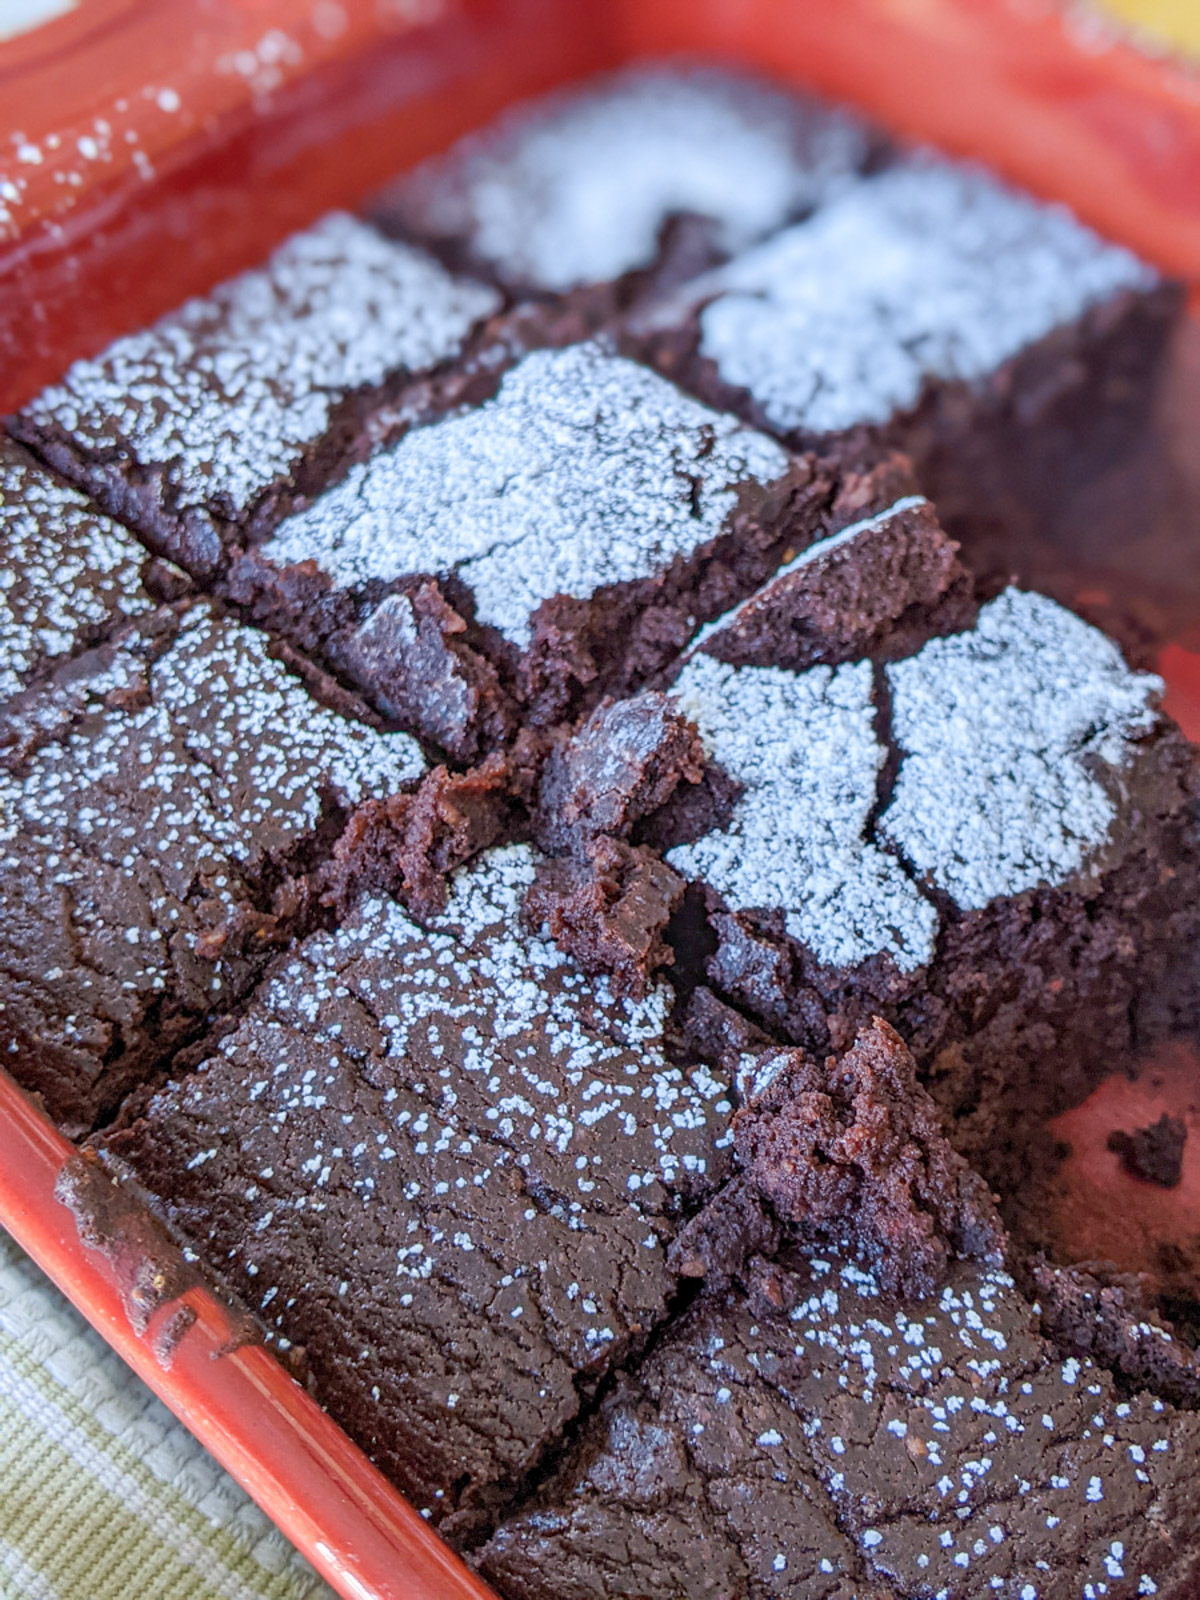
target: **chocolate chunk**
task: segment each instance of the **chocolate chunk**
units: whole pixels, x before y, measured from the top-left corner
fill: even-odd
[[[557,854],[576,847],[601,834],[626,840],[641,819],[661,808],[681,783],[693,785],[700,780],[706,760],[696,733],[666,695],[647,693],[631,701],[604,701],[587,718],[571,738],[555,746],[545,767],[538,800],[539,833],[546,848]]]

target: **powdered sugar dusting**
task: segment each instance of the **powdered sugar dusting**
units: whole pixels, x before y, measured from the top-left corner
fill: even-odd
[[[1102,241],[1061,208],[1039,204],[975,169],[922,158],[859,184],[805,223],[795,226],[702,281],[715,298],[701,312],[701,352],[715,362],[725,382],[748,389],[774,427],[833,432],[860,423],[880,423],[915,404],[927,380],[979,381],[1027,345],[1121,290],[1150,288],[1156,274],[1128,252]]]
[[[590,980],[551,941],[523,932],[521,908],[538,860],[528,845],[493,849],[471,868],[456,873],[447,910],[423,930],[392,901],[365,901],[342,930],[307,941],[304,959],[337,986],[367,1004],[381,1031],[389,1073],[412,1083],[460,1128],[523,1152],[538,1149],[537,1168],[583,1208],[635,1205],[642,1212],[667,1208],[667,1194],[689,1174],[696,1183],[711,1171],[731,1109],[726,1086],[701,1068],[685,1069],[667,1061],[664,1034],[673,994],[661,983],[640,1000],[615,998],[606,979]],[[272,984],[267,1002],[279,1016],[312,1008],[313,985],[293,986],[286,974]],[[610,1148],[600,1125],[617,1133],[617,1148]]]
[[[0,871],[14,900],[38,889],[53,910],[61,895],[71,914],[54,913],[56,924],[71,922],[87,963],[111,963],[118,948],[121,980],[127,990],[163,988],[175,941],[187,942],[181,908],[192,900],[204,901],[203,923],[210,928],[253,896],[260,874],[313,831],[331,798],[344,806],[401,789],[417,777],[425,766],[417,745],[404,734],[380,734],[315,704],[292,676],[268,656],[261,634],[216,618],[200,605],[188,613],[174,642],[145,672],[142,692],[109,709],[99,705],[59,743],[45,744],[33,754],[21,778],[0,774]],[[127,934],[112,922],[125,912],[138,918]],[[134,666],[118,678],[127,691],[140,674]],[[214,993],[223,988],[222,967],[211,967]]]
[[[281,245],[265,265],[223,284],[208,298],[192,300],[147,331],[119,340],[96,360],[75,362],[61,384],[46,391],[28,409],[34,423],[57,423],[86,451],[117,446],[142,467],[162,467],[178,507],[216,508],[230,517],[243,514],[258,493],[290,470],[304,449],[322,435],[334,405],[350,390],[402,371],[419,372],[457,353],[474,324],[497,308],[500,298],[487,286],[453,279],[425,253],[392,242],[345,214],[335,213]]]
[[[1129,671],[1116,647],[1098,631],[1041,595],[1010,589],[982,609],[973,632],[931,641],[914,657],[887,668],[892,688],[894,735],[903,757],[893,796],[879,827],[915,866],[967,910],[1044,883],[1063,884],[1104,844],[1117,817],[1117,806],[1094,773],[1100,764],[1119,770],[1132,760],[1132,743],[1155,725],[1154,703],[1164,686],[1159,678]]]
[[[670,215],[689,212],[714,220],[720,247],[737,250],[817,203],[850,179],[866,158],[871,142],[861,123],[755,80],[715,71],[637,68],[523,107],[418,170],[389,200],[403,218],[421,231],[467,241],[475,254],[509,282],[559,291],[611,279],[653,262],[661,228]]]
[[[578,1412],[581,1374],[595,1381],[666,1315],[676,1276],[667,1256],[683,1203],[715,1188],[727,1175],[731,1103],[726,1084],[697,1064],[682,1068],[668,1061],[663,1033],[671,995],[661,986],[639,1001],[615,999],[606,983],[592,983],[550,943],[520,932],[521,906],[539,858],[523,846],[493,850],[454,877],[448,911],[425,931],[391,901],[365,900],[337,931],[308,936],[283,958],[206,1062],[158,1095],[145,1122],[113,1142],[156,1187],[178,1223],[283,1336],[319,1349],[330,1373],[325,1392],[376,1433],[394,1476],[425,1513],[438,1520],[475,1486],[521,1479]],[[426,1441],[419,1453],[404,1446],[418,1431]]]
[[[145,554],[121,527],[90,510],[82,496],[67,488],[8,443],[0,439],[0,532],[5,556],[0,573],[0,701],[20,691],[47,663],[69,656],[101,637],[110,626],[150,611],[153,603],[141,586],[140,570]]]
[[[729,416],[707,409],[646,369],[590,343],[530,355],[507,375],[496,397],[476,409],[408,433],[395,448],[366,462],[307,510],[285,521],[263,552],[279,565],[312,559],[345,588],[420,572],[456,573],[474,592],[477,616],[520,646],[529,643],[532,614],[542,601],[559,594],[588,598],[604,585],[648,577],[717,536],[735,504],[739,483],[776,480],[787,470],[787,456],[774,442]]]
[[[735,909],[782,909],[788,932],[829,965],[849,966],[886,951],[902,971],[912,971],[932,958],[937,915],[894,860],[864,837],[885,755],[875,736],[871,666],[864,662],[791,673],[771,668],[731,667],[700,654],[687,661],[674,686],[685,714],[694,720],[711,758],[744,788],[726,828],[670,850],[666,859],[686,876],[705,879]]]

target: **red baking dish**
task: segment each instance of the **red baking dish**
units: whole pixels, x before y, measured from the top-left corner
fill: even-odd
[[[861,103],[892,127],[983,158],[1035,190],[1070,201],[1087,219],[1181,275],[1200,278],[1200,76],[1111,39],[1089,51],[1053,7],[1003,0],[617,0],[585,7],[552,0],[82,0],[73,11],[0,46],[0,98],[12,144],[0,156],[0,411],[19,404],[67,363],[262,255],[279,238],[333,204],[353,204],[372,186],[519,96],[632,56],[682,50],[736,58]],[[347,1600],[484,1600],[488,1593],[216,1294],[200,1284],[177,1250],[58,1133],[37,1106],[0,1070],[0,1222]],[[1163,652],[1170,708],[1193,737],[1200,736],[1200,630]]]

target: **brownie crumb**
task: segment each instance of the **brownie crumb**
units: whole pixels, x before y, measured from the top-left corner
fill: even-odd
[[[427,920],[445,908],[450,872],[499,839],[509,822],[512,806],[508,763],[498,754],[465,774],[454,774],[442,766],[432,770],[413,793],[400,793],[362,804],[354,811],[337,843],[322,886],[328,899],[344,913],[360,895],[393,894],[420,920]]]
[[[464,640],[467,625],[430,580],[411,593],[395,593],[384,599],[340,646],[340,654],[356,682],[370,686],[373,699],[384,713],[440,746],[455,761],[468,761],[504,740],[511,727],[511,710],[494,667]]]
[[[525,900],[525,913],[535,926],[548,931],[558,946],[592,976],[609,973],[615,993],[643,997],[652,974],[660,967],[673,964],[674,955],[664,936],[668,922],[684,896],[684,880],[649,850],[606,837],[591,841],[581,856],[546,862]]]
[[[996,1264],[1003,1257],[1005,1234],[986,1184],[949,1145],[938,1108],[917,1081],[915,1062],[898,1034],[877,1018],[861,1030],[848,1053],[820,1062],[801,1050],[776,1050],[754,1061],[739,1085],[745,1104],[734,1120],[736,1152],[749,1178],[806,1245],[833,1245],[851,1252],[888,1291],[929,1295],[943,1278],[953,1255],[973,1256]]]
[[[696,730],[665,694],[649,692],[629,701],[604,700],[584,721],[572,738],[556,746],[546,763],[538,798],[538,829],[543,846],[555,854],[571,850],[601,834],[627,839],[637,822],[662,808],[682,783],[697,785],[705,769],[705,755]]]
[[[1183,1120],[1164,1113],[1155,1124],[1130,1132],[1115,1129],[1108,1137],[1107,1148],[1119,1156],[1122,1168],[1132,1176],[1172,1189],[1181,1182],[1184,1148],[1187,1137],[1187,1127]]]

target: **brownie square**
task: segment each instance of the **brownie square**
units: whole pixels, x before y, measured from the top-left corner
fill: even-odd
[[[558,1472],[523,1511],[501,1527],[481,1553],[481,1570],[512,1600],[707,1597],[717,1600],[849,1600],[850,1596],[1073,1600],[1079,1596],[1188,1596],[1200,1579],[1196,1529],[1200,1418],[1142,1393],[1126,1397],[1092,1361],[1062,1356],[1039,1334],[1036,1316],[1005,1273],[993,1268],[957,1265],[938,1295],[891,1300],[860,1270],[820,1257],[791,1272],[760,1263],[746,1288],[700,1299],[601,1407]]]
[[[410,431],[394,447],[371,458],[234,565],[232,595],[364,690],[379,708],[462,760],[504,734],[506,695],[520,703],[524,721],[549,723],[580,701],[636,685],[671,659],[697,625],[752,589],[785,555],[825,531],[836,500],[834,479],[726,413],[711,411],[643,367],[592,342],[527,354],[505,377],[496,396],[476,408]]]
[[[142,1117],[103,1136],[101,1150],[130,1169],[177,1229],[284,1341],[302,1345],[323,1403],[421,1510],[462,1540],[536,1467],[606,1372],[629,1356],[664,1317],[677,1280],[668,1251],[679,1224],[726,1175],[730,1103],[725,1083],[694,1057],[673,1055],[668,1025],[671,991],[657,984],[641,1000],[617,999],[603,981],[592,983],[549,942],[521,931],[521,906],[537,866],[536,852],[522,845],[497,848],[454,876],[447,910],[423,930],[392,901],[365,900],[337,932],[314,934],[277,963],[237,1025],[198,1068],[155,1095]]]
[[[17,769],[0,775],[3,819],[0,879],[6,911],[0,935],[0,1044],[6,1064],[25,1086],[41,1094],[55,1119],[71,1134],[86,1132],[215,1014],[225,1011],[245,992],[278,940],[306,911],[308,873],[331,848],[349,806],[410,785],[424,768],[421,752],[406,735],[383,734],[320,706],[268,651],[265,637],[198,605],[158,616],[156,629],[137,632],[98,656],[78,682],[71,721],[35,747]]]
[[[658,807],[622,831],[637,851],[657,850],[694,887],[668,934],[681,982],[705,982],[777,1033],[820,1055],[844,1047],[872,1014],[890,1020],[911,1045],[933,1093],[954,1116],[957,1143],[1007,1193],[1027,1167],[1036,1123],[1084,1097],[1099,1073],[1131,1062],[1148,1038],[1195,1021],[1198,771],[1194,753],[1158,709],[1161,681],[1130,670],[1111,641],[1048,598],[1009,588],[977,608],[954,552],[927,507],[908,495],[886,512],[810,546],[748,601],[704,631],[666,689],[697,732],[707,758]],[[543,783],[543,836],[553,840],[560,795]],[[578,812],[584,779],[576,771],[569,795]]]
[[[470,355],[481,326],[501,302],[488,286],[452,279],[433,259],[342,213],[334,213],[283,243],[266,263],[189,302],[145,331],[120,339],[96,359],[78,361],[10,424],[16,433],[108,510],[139,531],[153,548],[203,577],[219,569],[224,542],[271,526],[287,506],[311,493],[388,429],[496,381],[486,360],[473,366]]]
[[[466,268],[520,295],[565,296],[593,322],[648,288],[701,270],[811,210],[841,190],[884,147],[882,138],[857,117],[749,75],[699,66],[635,66],[518,106],[391,186],[372,208],[379,222],[433,248],[456,268]]]
[[[921,483],[956,537],[995,541],[998,525],[1009,537],[1048,536],[1067,523],[1086,485],[1138,442],[1149,423],[1166,340],[1180,303],[1177,291],[1127,251],[1101,240],[1064,211],[1010,189],[978,169],[918,155],[850,187],[817,213],[709,274],[704,274],[631,317],[627,345],[713,405],[726,406],[795,447],[857,453],[882,440],[911,454]]]

